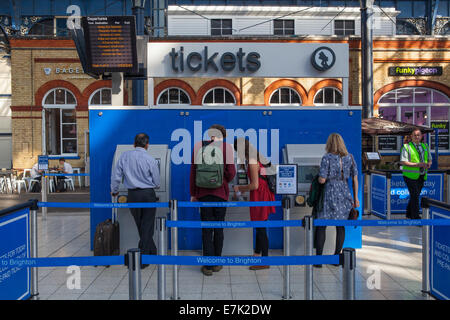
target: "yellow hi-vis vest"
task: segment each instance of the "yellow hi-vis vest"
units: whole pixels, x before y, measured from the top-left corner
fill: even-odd
[[[419,163],[421,162],[419,152],[416,148],[414,144],[415,143],[410,142],[410,143],[403,145],[403,148],[408,148],[409,158],[409,162],[415,163]],[[420,167],[412,167],[404,165],[402,167],[402,172],[405,177],[415,180],[419,179],[420,175]],[[428,164],[428,147],[425,143],[421,143],[421,145],[424,151],[424,162]],[[427,169],[425,168],[424,180],[427,180]]]

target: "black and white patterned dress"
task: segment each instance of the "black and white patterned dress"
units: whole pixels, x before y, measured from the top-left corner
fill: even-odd
[[[340,156],[335,154],[327,153],[322,158],[319,173],[320,177],[326,178],[326,181],[324,191],[324,198],[323,209],[317,215],[317,219],[322,219],[343,220],[347,219],[351,208],[353,204],[353,199],[348,182],[348,178],[357,175],[357,167],[352,155],[350,154],[342,158],[342,162],[344,174],[344,181],[341,177],[341,173]]]

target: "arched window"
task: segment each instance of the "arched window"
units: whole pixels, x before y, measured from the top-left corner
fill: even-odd
[[[218,88],[213,88],[208,91],[205,95],[203,99],[203,105],[234,105],[236,104],[236,100],[234,96],[229,90],[225,88],[217,87]]]
[[[157,105],[170,105],[174,104],[181,105],[179,104],[186,105],[190,105],[191,103],[189,96],[185,91],[179,88],[174,87],[172,88],[168,88],[162,91],[158,97],[157,101]]]
[[[380,118],[434,128],[439,128],[439,150],[450,151],[449,140],[450,98],[440,91],[424,87],[405,87],[392,90],[381,96],[378,102],[379,108],[378,112]],[[379,137],[379,150],[389,152],[398,152],[402,143],[399,137],[392,137],[387,136],[383,137]],[[426,141],[430,143],[430,148],[434,150],[434,135],[430,135],[431,141]]]
[[[111,88],[100,88],[102,89],[97,89],[91,96],[89,100],[89,105],[111,105],[111,100],[112,92]]]
[[[441,29],[439,33],[441,35],[448,35],[446,36],[450,35],[450,22],[447,22]]]
[[[314,98],[314,104],[317,105],[342,105],[342,94],[340,90],[336,88],[332,87],[326,87],[321,89],[316,93],[316,94]]]
[[[75,108],[77,103],[74,95],[68,90],[64,88],[55,88],[46,93],[43,99],[43,125],[45,133],[44,137],[45,141],[44,142],[45,150],[48,155],[70,155],[77,154],[77,147],[78,143],[77,132],[76,113]]]
[[[287,87],[282,87],[277,89],[272,93],[272,94],[269,100],[271,106],[272,105],[293,106],[300,106],[302,103],[300,96],[297,91],[291,88]]]

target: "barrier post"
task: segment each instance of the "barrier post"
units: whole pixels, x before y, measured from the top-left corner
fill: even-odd
[[[172,227],[171,230],[171,255],[174,256],[178,256],[178,230],[176,227]],[[173,285],[172,300],[176,300],[180,299],[179,295],[178,294],[178,265],[174,265],[173,268]],[[171,200],[170,204],[171,206],[171,220],[174,221],[178,221],[178,200]]]
[[[127,250],[126,261],[127,266],[128,264],[129,278],[129,300],[142,300],[141,283],[141,253],[140,249],[135,248]]]
[[[284,269],[284,277],[283,294],[282,298],[287,300],[291,298],[290,293],[290,266],[285,264]],[[284,243],[283,248],[284,256],[290,256],[290,231],[289,227],[283,227]],[[284,198],[283,201],[284,220],[290,220],[290,198]]]
[[[30,258],[38,258],[38,243],[37,220],[37,212],[38,208],[37,204],[38,200],[32,199],[33,204],[30,208],[30,235],[31,245]],[[34,301],[39,299],[38,294],[39,296],[38,287],[38,268],[34,266],[31,270],[31,296]]]
[[[48,178],[46,174],[46,172],[43,173],[41,180],[42,183],[41,188],[41,201],[43,202],[47,202],[48,184]],[[41,209],[42,215],[42,219],[45,220],[46,220],[47,214],[47,207],[42,207]]]
[[[429,252],[429,230],[430,226],[422,225],[422,294],[424,295],[430,292],[429,277],[429,262],[428,258]],[[429,205],[426,200],[426,198],[422,198],[422,219],[429,219]]]
[[[387,208],[386,219],[389,220],[391,219],[391,180],[392,174],[389,172],[386,173],[387,183]]]
[[[340,258],[343,260],[343,300],[355,300],[355,280],[356,260],[355,249],[351,248],[344,248]]]
[[[167,238],[166,231],[166,217],[158,217],[158,227],[159,231],[158,238],[158,255],[166,255],[166,242]],[[165,300],[166,292],[166,284],[165,269],[165,265],[158,264],[157,275],[158,283],[157,300]]]
[[[310,256],[314,255],[313,254],[313,216],[304,216],[305,242],[305,255]],[[313,265],[305,265],[305,284],[304,300],[313,300]]]
[[[371,191],[372,183],[372,176],[370,171],[367,172],[368,178],[368,187],[367,202],[368,214],[370,215],[372,211],[371,195],[372,189]],[[364,215],[364,212],[363,213]]]
[[[447,189],[446,198],[447,196],[446,201],[448,203],[450,203],[450,170],[448,170],[446,171],[447,179]]]

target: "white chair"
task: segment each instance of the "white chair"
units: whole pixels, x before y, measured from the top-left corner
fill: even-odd
[[[74,173],[80,174],[81,172],[81,168],[73,168],[73,173],[76,174]],[[77,176],[78,180],[78,186],[81,188],[82,187],[81,180],[82,177],[81,176]],[[71,177],[75,178],[74,176]]]
[[[66,177],[66,179],[64,179],[64,181],[66,188],[71,187],[69,188],[73,191],[75,190],[74,185],[73,176],[71,177]]]
[[[17,190],[20,195],[21,189],[22,184],[26,192],[27,190],[27,185],[26,181],[22,175],[22,178],[20,179],[13,178],[12,183],[13,190]]]
[[[0,176],[0,193],[5,193],[6,189],[5,191],[5,178],[2,176]]]
[[[34,179],[31,176],[31,169],[24,169],[23,179],[27,181],[28,181],[28,190],[26,191],[30,192],[34,183],[40,183],[40,180]]]

